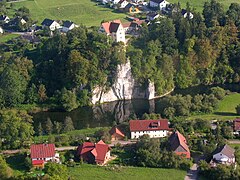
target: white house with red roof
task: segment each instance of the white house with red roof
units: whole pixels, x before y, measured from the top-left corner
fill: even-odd
[[[170,146],[170,150],[176,152],[174,153],[182,157],[189,158],[187,159],[191,158],[190,153],[189,147],[188,147],[186,139],[179,131],[175,131],[177,132],[172,133],[168,140],[168,142]]]
[[[141,136],[145,134],[149,135],[151,139],[152,138],[157,138],[166,137],[171,130],[171,128],[169,128],[168,120],[167,119],[164,119],[160,120],[130,120],[129,122],[131,135],[131,139],[137,139]]]
[[[30,148],[30,156],[32,161],[32,165],[35,167],[44,167],[44,163],[51,161],[52,162],[60,162],[59,155],[59,154],[55,152],[55,145],[53,144],[32,144]]]
[[[80,158],[89,163],[103,165],[109,160],[110,156],[110,147],[101,140],[97,143],[87,142],[84,142],[82,145],[78,146],[77,153],[78,154]]]
[[[125,31],[122,24],[120,20],[113,20],[115,21],[106,22],[102,23],[100,27],[99,32],[104,33],[109,36],[111,36],[114,41],[119,42],[124,42],[125,44]]]

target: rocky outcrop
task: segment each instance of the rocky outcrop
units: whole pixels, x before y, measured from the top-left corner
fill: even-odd
[[[116,80],[112,87],[106,92],[104,86],[99,86],[95,88],[92,92],[92,101],[91,99],[92,104],[108,102],[120,100],[141,99],[153,99],[155,96],[155,88],[153,83],[149,82],[148,87],[144,88],[137,83],[138,82],[134,80],[131,70],[130,61],[125,64],[119,65],[117,69],[117,75]]]

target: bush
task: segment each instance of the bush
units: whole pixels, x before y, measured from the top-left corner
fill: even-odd
[[[240,104],[236,106],[238,107],[234,108],[236,109],[236,112],[239,116],[240,114]]]

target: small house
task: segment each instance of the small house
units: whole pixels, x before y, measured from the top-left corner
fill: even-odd
[[[55,145],[53,144],[32,144],[30,148],[30,155],[32,162],[33,167],[43,168],[45,163],[50,162],[60,162],[59,155],[59,154],[55,152]]]
[[[234,156],[235,150],[226,144],[221,146],[220,146],[215,149],[212,153],[212,158],[210,162],[210,163],[212,166],[216,166],[217,164],[221,164],[230,165],[235,164],[235,154]]]
[[[60,29],[61,27],[59,23],[57,21],[49,19],[45,18],[47,19],[44,19],[44,20],[41,24],[43,28],[44,30],[44,28],[48,28],[52,31],[57,30],[55,29]]]
[[[139,13],[140,12],[138,8],[139,7],[137,7],[134,5],[130,3],[129,3],[125,6],[124,10],[125,12],[130,13]]]
[[[111,136],[111,141],[113,141],[124,140],[125,136],[125,135],[119,130],[120,129],[115,126],[113,127],[112,128],[109,132]]]
[[[238,135],[240,134],[240,119],[235,119],[233,122],[233,134]]]
[[[110,147],[101,140],[97,143],[87,142],[84,142],[82,145],[78,146],[77,153],[80,158],[89,163],[94,164],[103,165],[109,160],[110,156]]]
[[[0,15],[0,22],[4,23],[2,24],[9,23],[10,19],[8,16],[4,15]]]
[[[121,9],[125,8],[129,3],[128,1],[124,0],[120,0],[118,3],[118,7]]]
[[[115,21],[106,22],[102,23],[99,29],[99,32],[102,33],[106,34],[107,36],[111,36],[114,41],[119,42],[124,42],[125,44],[125,31],[122,24],[120,20],[113,20]]]
[[[168,4],[170,4],[168,1],[164,0],[150,0],[149,2],[149,6],[152,8],[156,8],[161,10],[165,10]]]
[[[187,143],[186,139],[180,132],[176,131],[177,132],[172,133],[168,140],[168,143],[171,151],[172,151],[176,154],[182,157],[188,158],[188,160],[191,156],[190,155],[190,151],[188,146]]]
[[[152,138],[157,138],[166,137],[171,129],[170,127],[169,129],[168,121],[167,119],[164,119],[160,120],[130,120],[129,122],[131,135],[131,139],[137,139],[141,136],[145,134],[149,135],[151,139]]]
[[[161,16],[157,13],[155,12],[151,12],[147,14],[147,20],[152,21],[160,17]]]
[[[192,13],[187,11],[188,10],[183,9],[182,8],[181,13],[184,18],[188,18],[187,17],[190,19],[193,19],[193,14]]]
[[[62,32],[66,32],[65,33],[69,31],[70,30],[74,29],[76,27],[80,27],[71,21],[64,21],[63,24],[62,28]]]

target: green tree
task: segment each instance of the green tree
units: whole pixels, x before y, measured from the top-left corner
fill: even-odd
[[[41,84],[39,85],[38,94],[40,102],[44,102],[47,98],[45,85]]]
[[[0,137],[5,140],[2,143],[2,148],[10,149],[23,147],[26,143],[31,143],[33,136],[34,132],[32,124],[32,117],[29,115],[24,111],[20,111],[8,110],[9,111],[4,111],[0,112]]]
[[[44,170],[47,175],[47,179],[48,178],[51,180],[65,180],[69,178],[68,171],[66,166],[62,164],[52,163],[50,162],[46,164]]]
[[[79,103],[78,105],[77,97],[75,93],[70,91],[65,88],[63,89],[62,89],[60,97],[60,103],[63,109],[67,111],[70,111],[78,107]]]
[[[59,122],[55,121],[53,122],[54,126],[54,133],[59,134],[60,134],[62,128],[62,124]]]
[[[8,179],[13,175],[13,171],[12,170],[8,165],[3,157],[0,155],[0,169],[1,169],[0,173],[0,177],[4,180],[4,179]]]
[[[72,117],[67,116],[64,121],[63,133],[64,132],[69,132],[70,131],[75,130],[72,119],[70,118]]]
[[[48,116],[45,127],[45,130],[48,135],[52,134],[53,130],[53,125],[51,120]]]
[[[38,126],[36,130],[37,135],[39,136],[43,135],[43,130],[41,122],[38,124]]]
[[[235,109],[236,109],[237,116],[238,115],[240,115],[240,104],[238,105],[237,105]]]

